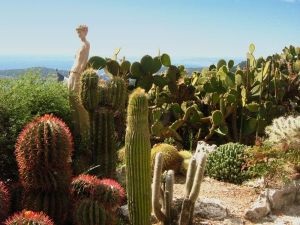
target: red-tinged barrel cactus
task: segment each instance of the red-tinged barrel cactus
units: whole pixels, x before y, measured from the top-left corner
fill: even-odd
[[[43,190],[48,191],[68,189],[71,177],[71,155],[73,148],[73,140],[69,129],[63,121],[52,115],[47,114],[36,119],[27,125],[19,135],[16,146],[16,157],[19,169],[20,179],[25,188],[43,189]]]
[[[5,184],[1,181],[0,182],[0,225],[2,220],[3,221],[7,216],[9,209],[10,197],[9,192]]]
[[[28,211],[24,210],[24,211],[17,213],[12,216],[5,221],[5,225],[34,225],[54,225],[54,224],[50,218],[45,214],[42,212],[38,212]]]
[[[124,202],[126,195],[124,188],[116,181],[112,179],[103,179],[99,182],[104,185],[105,185],[109,188],[114,192],[117,194],[117,198],[115,204],[122,204]]]
[[[95,176],[82,174],[74,178],[71,185],[71,191],[73,198],[74,204],[73,223],[82,225],[91,224],[104,224],[109,225],[116,224],[116,210],[121,204],[124,198],[125,194],[124,190],[119,183],[114,180],[110,179],[105,179],[101,180]],[[108,218],[105,223],[103,221]],[[104,210],[105,215],[102,214]]]
[[[69,207],[69,192],[71,180],[71,155],[73,148],[73,140],[69,129],[63,121],[52,115],[43,115],[27,125],[21,133],[18,138],[16,146],[16,156],[19,169],[21,183],[24,187],[23,206],[26,210],[41,211],[45,213],[58,224],[64,224],[67,218],[67,214]]]

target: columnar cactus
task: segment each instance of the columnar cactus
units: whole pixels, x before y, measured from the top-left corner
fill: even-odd
[[[63,224],[65,219],[67,218],[69,185],[71,181],[71,155],[73,148],[73,140],[69,129],[64,122],[52,115],[45,115],[38,118],[26,126],[19,136],[17,142],[15,152],[20,174],[20,180],[25,189],[24,200],[25,207],[29,210],[42,211],[48,214],[58,224]]]
[[[162,178],[162,172],[164,159],[163,154],[160,152],[156,154],[155,161],[153,178],[152,197],[152,205],[153,211],[158,220],[162,222],[163,224],[164,225],[171,225],[174,219],[176,219],[171,216],[175,213],[172,213],[173,190],[174,180],[174,171],[172,170],[167,171],[167,173],[165,177],[163,188],[163,196],[161,193],[162,186],[161,182]],[[162,202],[163,204],[160,203]]]
[[[194,206],[196,200],[197,200],[200,190],[201,183],[203,178],[206,160],[206,153],[203,153],[200,158],[198,165],[197,166],[197,161],[194,157],[190,161],[189,168],[187,173],[186,186],[186,191],[178,223],[174,209],[172,208],[173,194],[174,176],[174,172],[170,169],[162,180],[163,154],[159,152],[156,156],[155,161],[153,181],[152,198],[152,205],[153,211],[158,220],[161,221],[163,225],[170,225],[174,224],[185,225],[191,224],[193,218]]]
[[[95,159],[94,163],[100,166],[95,169],[95,174],[105,177],[113,177],[115,176],[117,156],[116,145],[115,141],[114,118],[112,111],[106,108],[103,108],[96,112],[95,121]]]
[[[5,225],[22,225],[26,224],[45,225],[54,225],[54,224],[50,218],[45,214],[42,212],[38,212],[28,211],[24,210],[24,211],[17,213],[12,216],[5,221]]]
[[[134,225],[150,225],[151,213],[151,170],[150,159],[151,149],[148,119],[148,101],[144,90],[138,87],[131,95],[129,99],[127,114],[127,124],[125,140],[126,162],[126,172],[127,192],[129,212],[131,223]]]
[[[114,177],[116,168],[116,148],[115,139],[114,116],[117,112],[122,112],[124,109],[127,96],[127,90],[125,81],[120,77],[113,77],[110,83],[100,82],[97,73],[92,69],[88,69],[82,74],[81,87],[81,101],[83,105],[89,113],[90,117],[90,147],[92,154],[92,163],[97,166],[92,172],[98,176],[109,177]],[[114,69],[113,65],[108,63],[106,66],[110,65],[109,68]]]
[[[187,172],[186,187],[186,192],[185,197],[183,202],[179,220],[179,225],[187,225],[192,223],[194,210],[195,201],[196,201],[199,195],[200,191],[201,184],[203,179],[207,156],[206,153],[203,153],[200,158],[198,165],[196,165],[197,163],[196,159],[194,157],[191,161]]]
[[[10,202],[10,197],[9,192],[5,184],[1,181],[0,182],[0,224],[7,216],[9,210]]]

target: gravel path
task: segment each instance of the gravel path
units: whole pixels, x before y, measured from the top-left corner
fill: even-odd
[[[197,225],[254,225],[252,224],[261,225],[269,225],[273,224],[284,225],[300,225],[300,205],[295,205],[282,211],[282,212],[275,215],[271,215],[263,220],[256,223],[252,223],[248,221],[243,218],[245,210],[251,206],[251,205],[257,198],[259,196],[260,190],[250,187],[221,182],[206,177],[203,182],[201,186],[201,191],[199,197],[215,198],[220,200],[230,211],[230,217],[222,221],[215,221],[207,220],[199,218],[195,218],[194,224]],[[174,190],[174,196],[179,197],[184,196],[185,189],[184,188],[185,177],[176,177],[176,180]]]

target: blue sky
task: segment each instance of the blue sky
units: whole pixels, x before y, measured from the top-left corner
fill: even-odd
[[[300,46],[300,0],[160,0],[110,0],[105,1],[99,0],[53,0],[49,1],[43,0],[0,0],[0,55],[52,55],[73,56],[78,46],[79,42],[74,29],[79,24],[87,24],[89,28],[89,39],[91,43],[91,55],[110,56],[116,47],[122,47],[121,56],[135,56],[139,57],[145,54],[157,55],[158,49],[175,57],[189,58],[196,57],[244,57],[250,42],[255,43],[257,48],[256,55],[265,55],[280,51],[286,45],[292,44]]]

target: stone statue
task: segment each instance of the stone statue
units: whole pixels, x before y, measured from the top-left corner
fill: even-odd
[[[89,125],[88,120],[89,120],[88,113],[85,109],[80,102],[79,96],[80,90],[80,84],[81,74],[84,70],[86,66],[88,59],[89,55],[90,45],[86,38],[88,31],[88,27],[85,25],[80,25],[76,30],[80,39],[82,44],[75,57],[75,61],[71,69],[68,81],[68,87],[70,94],[70,105],[72,113],[72,117],[75,128],[76,133],[83,135],[88,132]]]

